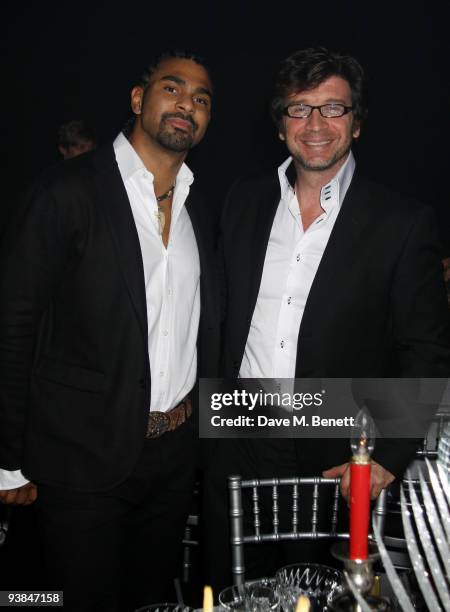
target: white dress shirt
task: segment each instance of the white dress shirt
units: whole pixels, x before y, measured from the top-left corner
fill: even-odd
[[[154,177],[145,167],[142,161],[122,132],[113,143],[119,170],[127,192],[138,234],[143,260],[147,307],[148,341],[151,377],[151,401],[150,410],[166,411],[177,405],[194,387],[197,370],[197,351],[196,346],[200,313],[200,263],[196,241],[189,215],[184,205],[193,181],[193,174],[186,165],[182,165],[177,176],[173,198],[170,233],[167,248],[163,244],[159,231],[158,210],[153,184]]]
[[[274,219],[267,248],[261,282],[239,374],[241,378],[293,379],[295,375],[299,329],[310,290],[326,246],[355,169],[355,161],[352,152],[334,178],[321,189],[320,202],[323,213],[304,231],[297,197],[286,176],[286,170],[292,161],[291,156],[278,168],[281,190],[281,197]]]
[[[167,411],[178,404],[194,387],[197,370],[197,351],[196,346],[200,313],[200,266],[198,250],[190,218],[184,205],[193,181],[193,174],[184,163],[177,176],[173,200],[170,233],[167,248],[163,244],[159,229],[157,201],[154,191],[152,173],[147,170],[140,158],[125,136],[121,132],[113,144],[118,167],[127,192],[139,239],[143,261],[147,307],[148,333],[148,345],[151,375],[151,399],[149,410]],[[27,483],[20,470],[10,471],[0,469],[0,490],[17,488]]]

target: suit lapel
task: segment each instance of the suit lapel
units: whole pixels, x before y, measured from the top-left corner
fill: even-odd
[[[339,294],[342,289],[341,285],[342,271],[351,269],[354,264],[355,254],[361,253],[361,241],[363,230],[367,225],[369,214],[368,209],[365,205],[368,195],[364,187],[364,181],[355,173],[354,177],[342,204],[342,208],[335,223],[314,279],[307,301],[302,319],[299,335],[308,334],[322,317],[330,306],[329,302],[330,296]]]
[[[109,146],[99,150],[93,162],[97,170],[94,176],[98,195],[98,199],[107,220],[115,248],[120,269],[138,319],[146,346],[148,337],[147,324],[147,312],[143,264],[138,235],[126,190],[124,185],[116,162],[113,147]]]
[[[206,270],[207,258],[207,254],[205,248],[203,233],[208,229],[202,227],[202,215],[199,213],[197,203],[191,189],[191,190],[185,202],[185,206],[191,221],[199,253],[201,273],[203,274]]]
[[[209,237],[205,233],[213,229],[205,226],[201,212],[198,209],[199,202],[195,198],[191,190],[185,202],[185,206],[191,221],[195,237],[199,255],[200,262],[201,280],[200,290],[201,300],[201,317],[203,317],[207,307],[208,296],[211,296],[209,271],[213,263],[211,260],[211,254],[208,255],[208,251],[205,242]]]
[[[281,194],[278,176],[276,176],[271,181],[263,195],[258,201],[257,205],[254,209],[254,213],[256,217],[253,224],[253,234],[247,265],[251,271],[248,277],[250,279],[249,290],[249,314],[252,316],[257,300],[263,272],[265,257],[272,227],[274,219],[280,200]]]

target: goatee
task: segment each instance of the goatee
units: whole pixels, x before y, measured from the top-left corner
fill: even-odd
[[[189,150],[193,145],[193,140],[194,134],[197,128],[197,125],[190,116],[185,116],[180,113],[165,113],[162,117],[156,139],[160,145],[171,151],[178,152],[183,152]],[[180,128],[167,126],[165,121],[170,118],[180,118],[191,123],[193,130],[188,132]]]
[[[169,150],[176,152],[183,152],[188,150],[192,147],[193,139],[193,135],[178,129],[172,132],[166,129],[160,129],[157,134],[156,139],[160,145]]]

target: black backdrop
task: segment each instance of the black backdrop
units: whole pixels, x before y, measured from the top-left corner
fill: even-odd
[[[61,0],[52,7],[49,3],[9,4],[10,14],[3,27],[8,38],[8,55],[14,66],[12,81],[16,91],[10,105],[18,108],[17,100],[23,100],[23,140],[18,129],[15,138],[21,165],[12,155],[12,172],[24,185],[44,168],[59,160],[55,144],[56,127],[62,122],[79,116],[91,120],[103,142],[115,137],[129,113],[129,92],[149,58],[158,50],[177,47],[194,49],[206,57],[212,70],[215,92],[213,119],[206,138],[191,154],[188,163],[198,174],[213,206],[220,206],[227,187],[239,175],[276,166],[287,156],[277,137],[267,111],[272,75],[280,59],[298,48],[320,44],[356,55],[368,71],[370,87],[370,114],[355,152],[359,165],[371,176],[417,198],[431,202],[439,211],[444,236],[450,225],[448,175],[449,169],[450,49],[448,33],[450,22],[450,0],[423,2],[420,6],[400,0],[369,2],[350,0],[260,1],[197,1],[121,2]],[[15,193],[18,184],[16,180],[10,186]]]
[[[158,50],[176,47],[192,47],[207,56],[212,69],[216,92],[213,119],[205,140],[190,156],[189,162],[208,192],[211,205],[220,207],[224,193],[237,175],[278,165],[286,154],[278,141],[267,112],[270,79],[279,59],[299,48],[319,44],[356,54],[369,73],[371,86],[370,115],[355,153],[359,164],[367,173],[397,189],[430,202],[439,210],[443,235],[450,255],[449,121],[450,99],[449,1],[425,0],[419,5],[399,0],[368,2],[361,0],[270,0],[270,5],[254,2],[188,0],[184,3],[162,0],[158,2],[92,0],[23,3],[4,0],[1,7],[2,41],[6,44],[3,56],[10,68],[2,74],[3,103],[2,146],[4,154],[0,222],[4,221],[14,207],[15,195],[38,173],[58,160],[54,134],[59,123],[80,116],[92,120],[102,141],[112,140],[128,116],[129,92],[147,60]],[[3,582],[13,588],[45,588],[31,509],[15,509],[9,541],[0,555],[0,563],[8,558]]]

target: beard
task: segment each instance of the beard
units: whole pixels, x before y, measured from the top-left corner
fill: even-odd
[[[167,149],[174,152],[184,152],[189,150],[193,146],[194,134],[198,126],[188,117],[186,117],[178,113],[167,113],[162,116],[156,138],[157,142],[162,146]],[[177,117],[191,122],[192,130],[187,132],[179,128],[166,125],[166,119],[171,118],[172,117]]]

